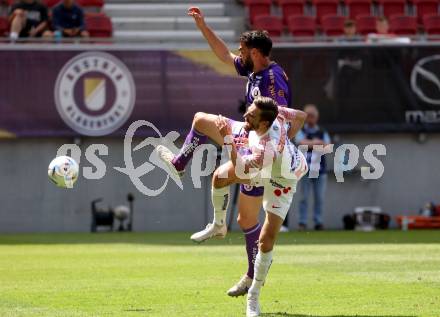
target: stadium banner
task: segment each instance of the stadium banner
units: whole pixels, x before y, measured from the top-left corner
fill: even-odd
[[[389,45],[374,45],[363,44],[357,46],[349,44],[333,47],[305,46],[274,49],[273,59],[283,66],[291,82],[294,105],[316,104],[320,111],[320,123],[332,132],[419,132],[440,131],[440,45],[409,45],[405,46]]]
[[[75,136],[123,136],[129,125],[136,120],[148,120],[163,133],[173,130],[184,133],[189,127],[194,114],[199,111],[217,113],[236,119],[242,118],[239,111],[240,101],[244,99],[246,79],[236,76],[233,67],[225,67],[207,50],[189,50],[177,51],[134,49],[111,49],[97,46],[94,50],[9,49],[0,51],[0,137]],[[370,46],[366,45],[314,46],[299,45],[287,47],[275,47],[272,56],[285,70],[291,81],[294,107],[300,107],[313,102],[321,111],[321,124],[331,132],[395,132],[440,131],[440,47],[428,45],[420,46]],[[140,129],[137,134],[150,135],[154,132]]]

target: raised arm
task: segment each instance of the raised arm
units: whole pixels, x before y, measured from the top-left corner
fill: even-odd
[[[292,139],[298,132],[303,126],[307,115],[306,113],[300,110],[292,109],[284,107],[278,107],[278,110],[279,114],[283,116],[287,122],[290,122],[290,127],[288,131],[288,135],[289,139]]]
[[[188,10],[188,15],[193,17],[197,26],[210,46],[212,50],[219,59],[223,62],[230,65],[234,66],[234,59],[236,55],[232,53],[226,45],[224,41],[216,35],[212,29],[206,24],[205,20],[200,8],[196,7],[190,7]]]

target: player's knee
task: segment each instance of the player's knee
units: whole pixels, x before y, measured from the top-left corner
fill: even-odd
[[[248,215],[241,213],[239,213],[237,218],[237,222],[241,229],[244,230],[248,229],[255,226],[257,224],[258,220],[256,217],[252,217]]]
[[[194,115],[193,122],[193,127],[196,127],[202,122],[206,115],[206,113],[202,112],[198,112]]]

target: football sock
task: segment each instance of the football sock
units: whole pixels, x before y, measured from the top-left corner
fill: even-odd
[[[256,225],[248,229],[243,230],[243,232],[245,236],[247,256],[248,256],[248,267],[247,276],[252,279],[253,279],[254,275],[254,271],[255,259],[258,252],[258,247],[259,237],[261,230],[261,226],[258,222]]]
[[[224,225],[226,221],[226,214],[229,202],[229,186],[228,186],[221,188],[214,188],[214,186],[212,186],[211,193],[212,202],[214,210],[214,223],[218,225]]]
[[[272,251],[265,253],[259,251],[256,257],[255,264],[255,271],[253,281],[251,286],[249,290],[249,296],[259,296],[260,290],[267,276],[270,266],[272,262]]]
[[[207,139],[207,136],[197,132],[193,127],[187,136],[183,145],[180,151],[174,158],[172,162],[178,171],[184,170],[186,166],[191,159],[196,148],[200,145],[206,143]]]
[[[10,39],[15,41],[16,40],[18,39],[18,33],[16,32],[11,32],[10,35]]]

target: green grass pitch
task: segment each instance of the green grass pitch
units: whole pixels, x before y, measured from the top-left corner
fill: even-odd
[[[19,316],[27,317],[40,316],[147,316],[236,317],[245,315],[245,298],[230,298],[224,293],[244,272],[246,265],[243,237],[241,233],[229,233],[225,240],[210,241],[199,246],[189,242],[189,233],[101,233],[97,234],[44,234],[0,235],[0,317]],[[275,248],[274,261],[261,297],[263,316],[303,317],[308,316],[360,316],[367,317],[440,316],[440,231],[387,231],[367,233],[330,231],[326,232],[301,232],[280,234],[279,243]]]

